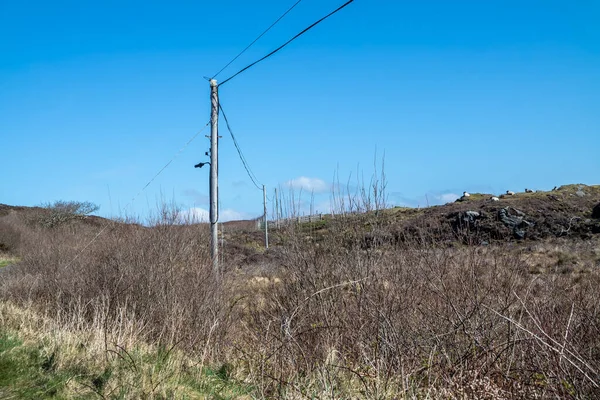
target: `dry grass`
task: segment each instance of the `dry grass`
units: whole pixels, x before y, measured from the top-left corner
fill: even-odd
[[[0,282],[2,324],[27,337],[43,337],[59,366],[82,365],[100,372],[108,363],[120,360],[123,377],[105,383],[110,393],[129,387],[134,396],[179,397],[178,387],[191,365],[202,371],[207,366],[220,365],[220,377],[250,383],[256,398],[328,398],[333,399],[446,398],[595,398],[599,396],[600,346],[600,272],[594,263],[598,248],[590,244],[585,257],[566,241],[530,250],[510,244],[488,247],[438,244],[421,229],[420,236],[392,242],[388,240],[392,227],[386,213],[372,212],[333,219],[326,230],[290,226],[273,234],[281,238],[279,247],[264,252],[239,246],[240,251],[251,251],[252,265],[226,263],[220,280],[211,275],[206,226],[178,224],[177,211],[164,208],[152,226],[114,225],[82,252],[99,227],[82,225],[31,230],[21,235],[23,254],[19,267]],[[554,271],[560,262],[566,266],[574,261],[586,267],[584,273]],[[164,350],[173,356],[168,367],[158,367]]]
[[[395,249],[375,248],[364,250],[357,246],[351,250],[339,244],[328,242],[318,247],[301,245],[288,254],[281,284],[272,286],[269,299],[256,308],[246,343],[256,341],[254,352],[242,352],[249,364],[260,368],[250,372],[263,380],[266,375],[265,393],[296,392],[297,396],[337,397],[346,392],[353,398],[433,397],[484,398],[487,393],[500,393],[497,398],[515,398],[588,396],[598,393],[596,383],[598,367],[596,363],[600,351],[596,288],[599,276],[597,270],[583,279],[569,274],[532,276],[521,259],[521,254],[503,249],[462,248],[456,249],[421,247],[417,244]],[[540,339],[550,337],[578,356],[573,365]],[[347,229],[340,240],[349,240]]]
[[[245,393],[248,389],[227,382],[217,375],[200,367],[196,361],[191,359],[178,349],[168,349],[146,344],[138,340],[137,333],[141,328],[133,319],[124,319],[111,327],[110,337],[119,339],[121,344],[112,344],[106,349],[106,332],[102,326],[92,326],[83,321],[83,316],[70,316],[67,323],[57,323],[55,319],[41,315],[30,307],[17,306],[10,302],[0,302],[0,321],[2,325],[1,340],[2,344],[10,343],[0,351],[0,369],[12,368],[0,381],[11,386],[0,385],[0,394],[8,398],[45,398],[49,397],[74,398],[162,399],[173,398],[204,399],[217,397],[222,399],[237,398]]]

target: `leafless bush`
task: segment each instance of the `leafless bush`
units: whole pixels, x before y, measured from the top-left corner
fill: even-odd
[[[353,226],[342,225],[317,247],[296,238],[286,256],[280,284],[273,286],[267,296],[252,312],[251,334],[244,346],[254,343],[251,352],[246,348],[242,355],[263,379],[265,393],[297,392],[298,396],[334,397],[334,393],[358,386],[364,398],[422,397],[425,392],[434,397],[482,398],[496,391],[501,398],[541,398],[552,397],[593,398],[599,395],[600,347],[599,302],[595,289],[600,282],[598,274],[591,274],[582,279],[570,276],[531,276],[516,250],[507,248],[424,246],[418,242],[395,245],[375,243],[366,249],[358,243],[348,246]]]
[[[204,345],[209,339],[213,345],[220,343],[218,332],[224,332],[227,324],[219,294],[221,285],[211,277],[207,230],[204,225],[182,225],[169,216],[152,221],[149,227],[109,223],[106,227],[82,225],[74,234],[71,226],[56,226],[50,236],[45,229],[31,230],[23,239],[27,248],[19,267],[1,286],[2,297],[23,303],[31,301],[47,311],[51,315],[60,318],[70,315],[85,315],[89,324],[98,324],[98,319],[107,328],[124,318],[136,321],[144,327],[137,334],[138,339],[167,346],[177,345],[193,353],[204,350]],[[119,344],[107,336],[107,346]],[[217,321],[220,325],[217,331],[212,327]],[[104,229],[101,235],[97,236],[100,229]],[[218,347],[210,347],[215,353]]]
[[[17,252],[21,241],[21,233],[16,226],[12,223],[5,221],[0,221],[0,252]]]
[[[38,225],[45,228],[54,228],[74,221],[83,219],[87,216],[99,209],[99,206],[90,202],[68,201],[59,200],[52,203],[45,204],[35,212],[29,215],[30,223],[34,225]]]
[[[316,240],[298,225],[284,229],[281,245],[264,253],[276,268],[261,271],[265,276],[252,276],[225,265],[221,280],[212,278],[207,226],[199,224],[182,224],[176,209],[161,208],[155,221],[147,226],[114,223],[92,242],[101,227],[84,225],[74,235],[72,227],[57,226],[50,236],[45,229],[32,230],[21,238],[27,250],[19,269],[0,283],[0,295],[13,301],[32,302],[59,320],[76,315],[83,330],[86,323],[105,327],[107,351],[123,346],[124,337],[114,328],[125,320],[134,322],[136,339],[184,349],[202,364],[210,360],[233,365],[237,375],[251,382],[264,398],[490,398],[596,398],[600,396],[600,301],[597,292],[600,271],[593,270],[583,274],[531,274],[518,247],[508,244],[484,247],[461,239],[453,247],[436,240],[436,226],[416,226],[412,234],[401,237],[389,216],[373,206],[370,212],[342,215],[329,221],[326,234]]]

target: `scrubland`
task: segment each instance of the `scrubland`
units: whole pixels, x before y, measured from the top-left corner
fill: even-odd
[[[124,220],[117,222],[83,216],[50,226],[36,223],[38,217],[25,217],[29,210],[5,212],[0,225],[5,244],[2,256],[13,265],[0,270],[0,397],[4,398],[225,399],[241,398],[324,399],[491,399],[600,398],[600,241],[597,234],[585,240],[563,237],[533,241],[497,240],[483,245],[474,239],[469,226],[453,231],[456,241],[440,241],[438,233],[446,227],[416,223],[412,230],[399,230],[394,212],[376,210],[335,216],[320,224],[289,224],[271,232],[273,246],[267,250],[259,243],[257,233],[240,229],[228,233],[223,249],[220,274],[213,273],[207,225],[181,222],[176,208],[163,206],[152,221],[142,224]]]

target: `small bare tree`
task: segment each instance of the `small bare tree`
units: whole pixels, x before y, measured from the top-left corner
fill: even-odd
[[[92,213],[98,210],[99,206],[90,202],[68,201],[60,200],[53,203],[47,203],[42,206],[43,210],[35,216],[33,222],[47,228],[53,228],[79,219],[83,219]]]

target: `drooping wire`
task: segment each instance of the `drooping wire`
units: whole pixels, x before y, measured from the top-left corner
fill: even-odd
[[[289,13],[303,0],[299,0],[294,4],[283,14],[272,24],[264,31],[253,41],[237,55],[228,63],[215,74],[211,79],[214,79],[235,61],[251,47],[269,31]]]
[[[338,12],[353,2],[355,0],[350,0],[338,8],[317,21],[309,26],[299,33],[297,34],[282,45],[271,52],[265,56],[243,68],[219,84],[221,86],[240,74],[257,64],[273,55],[285,47],[293,41],[320,23],[334,14]]]
[[[130,201],[126,206],[125,204],[124,210],[131,205],[140,194],[173,162],[210,124],[210,120],[206,125],[190,138],[186,144],[155,174],[146,184]],[[65,268],[69,267],[72,263],[76,261],[91,244],[101,236],[108,227],[115,224],[115,220],[111,220],[111,221],[104,225],[98,233],[79,251],[73,259],[66,264]]]
[[[235,147],[246,171],[252,182],[256,188],[262,191],[262,185],[252,171],[242,152],[240,147],[233,133],[228,120],[224,111],[221,104],[219,104],[219,107],[226,123],[227,128],[232,138]]]

